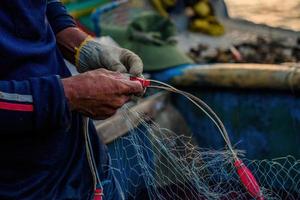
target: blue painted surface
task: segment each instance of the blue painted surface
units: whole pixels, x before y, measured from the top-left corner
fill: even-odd
[[[214,89],[216,90],[191,88],[187,90],[185,87],[186,91],[194,94],[204,100],[219,116],[224,123],[227,129],[232,142],[237,148],[246,152],[245,157],[250,160],[271,159],[291,155],[300,160],[300,104],[299,97],[289,93],[266,91],[252,91],[230,90]],[[109,146],[110,153],[113,159],[113,166],[117,168],[121,167],[122,172],[115,170],[116,177],[120,181],[121,187],[126,191],[135,196],[145,187],[147,180],[142,175],[142,166],[135,155],[138,153],[142,153],[146,163],[154,168],[154,157],[149,139],[143,134],[130,133],[125,137],[117,140]],[[221,136],[209,118],[182,96],[177,95],[173,95],[172,100],[175,107],[180,111],[193,132],[199,146],[206,148],[217,149],[223,148],[225,144]],[[152,78],[158,80],[166,82],[170,81],[173,76],[182,74],[183,70],[193,65],[185,65],[152,74]],[[273,180],[271,175],[269,181],[263,180],[275,188],[289,188],[293,187],[293,183],[287,182],[283,185],[279,180]],[[149,149],[140,149],[131,141],[135,135],[139,136],[133,139]],[[263,171],[256,171],[257,178],[266,177]],[[291,171],[289,175],[293,177],[297,176],[296,171]],[[223,177],[215,177],[223,180],[226,179],[226,172]],[[299,166],[293,166],[297,171]],[[291,164],[295,161],[292,157]]]
[[[299,118],[300,110],[300,104],[299,99],[291,95],[283,94],[274,94],[250,92],[246,93],[218,90],[220,91],[189,91],[200,97],[212,107],[224,122],[233,143],[239,149],[246,151],[246,157],[250,159],[256,159],[273,158],[290,155],[300,158],[300,148],[298,148],[300,144],[300,122]],[[196,139],[201,147],[206,147],[215,149],[224,146],[223,140],[210,120],[199,111],[190,103],[182,97],[174,96],[173,100],[175,105],[181,112],[194,133]]]
[[[202,99],[210,105],[216,112],[224,123],[229,133],[233,143],[238,148],[246,151],[246,157],[250,159],[257,159],[272,158],[290,155],[300,158],[300,121],[300,98],[290,93],[270,91],[223,90],[225,89],[212,90],[200,88],[186,89],[185,90],[194,94]],[[204,116],[203,113],[182,96],[174,95],[172,99],[175,106],[183,115],[193,132],[196,139],[201,147],[205,147],[218,149],[224,146],[224,141],[208,117]],[[194,65],[187,65],[151,74],[152,78],[166,82],[170,81],[172,77],[182,74],[184,69],[192,67]]]

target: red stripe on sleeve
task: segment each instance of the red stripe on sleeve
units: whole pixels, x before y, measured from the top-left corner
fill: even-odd
[[[0,102],[0,109],[7,110],[16,111],[29,112],[33,112],[34,108],[33,110],[33,105],[23,104],[8,103],[6,102]]]

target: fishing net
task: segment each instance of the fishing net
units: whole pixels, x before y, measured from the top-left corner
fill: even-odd
[[[292,156],[285,157],[267,160],[250,160],[244,157],[244,152],[236,149],[225,148],[219,149],[210,149],[198,147],[191,134],[177,132],[173,132],[169,129],[161,128],[157,123],[143,115],[143,113],[133,112],[128,108],[125,107],[121,114],[124,121],[131,131],[126,135],[109,144],[109,148],[112,160],[111,167],[120,183],[126,199],[162,199],[160,200],[177,199],[199,200],[206,199],[254,199],[249,193],[240,178],[234,165],[234,159],[233,154],[236,154],[252,172],[259,184],[263,198],[256,199],[300,199],[300,161]],[[137,0],[131,0],[110,11],[101,14],[100,21],[96,23],[97,25],[113,27],[125,27],[137,16],[146,10],[151,10],[151,7],[147,1]],[[136,129],[136,119],[139,119],[139,125]],[[228,143],[227,138],[224,142]]]
[[[175,133],[170,130],[162,128],[155,122],[145,117],[141,118],[141,113],[133,112],[125,108],[122,114],[123,118],[127,125],[131,130],[129,134],[118,139],[109,146],[112,158],[112,166],[117,176],[124,191],[126,199],[232,199],[253,199],[245,189],[240,180],[233,165],[233,160],[231,152],[226,149],[204,149],[199,147],[193,140],[192,136],[186,133]],[[291,156],[269,160],[250,160],[243,158],[244,163],[248,166],[260,184],[264,199],[300,199],[300,161]],[[132,121],[138,117],[140,121],[140,125],[137,129],[132,125],[136,123]],[[243,157],[243,151],[237,151],[238,156]]]

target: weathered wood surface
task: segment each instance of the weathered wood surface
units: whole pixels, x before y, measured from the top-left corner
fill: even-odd
[[[300,90],[300,67],[295,65],[279,65],[257,64],[213,64],[215,65],[196,66],[192,68],[187,68],[182,75],[174,77],[172,81],[174,84],[184,86],[202,86],[234,88],[261,89],[289,90],[295,91]]]
[[[168,93],[164,92],[156,94],[145,99],[140,102],[136,105],[130,108],[128,112],[126,112],[130,117],[130,123],[132,127],[137,127],[140,123],[140,119],[145,117],[149,119],[153,118],[161,112],[166,105],[168,96]],[[129,119],[124,119],[123,115],[120,112],[112,117],[104,121],[96,122],[96,128],[99,136],[103,142],[107,144],[124,135],[129,132],[131,127],[127,125]]]

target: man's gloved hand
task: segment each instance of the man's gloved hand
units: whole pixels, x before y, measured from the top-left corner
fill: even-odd
[[[78,71],[82,73],[83,72],[100,68],[104,68],[113,71],[124,73],[129,73],[135,76],[141,76],[143,71],[143,63],[141,59],[134,53],[129,50],[113,46],[104,45],[90,37],[88,37],[76,50],[75,63]]]
[[[111,116],[116,112],[118,108],[122,107],[126,102],[130,100],[131,95],[137,95],[143,93],[143,87],[139,82],[135,81],[130,81],[128,76],[122,74],[117,72],[114,72],[103,69],[99,69],[87,72],[68,78],[62,79],[62,82],[64,89],[67,100],[68,98],[69,105],[71,110],[75,110],[85,115],[94,119],[105,119]]]

